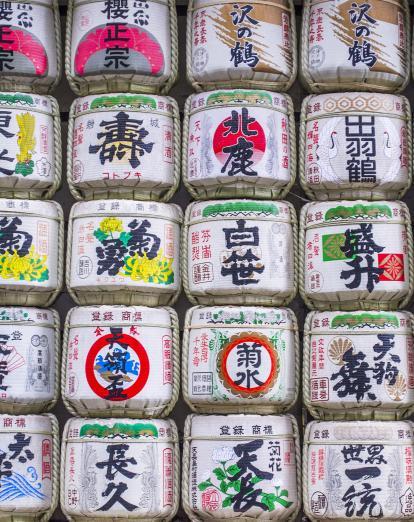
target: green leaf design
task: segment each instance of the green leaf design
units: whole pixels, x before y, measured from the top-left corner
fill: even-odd
[[[288,497],[288,490],[284,489],[280,492],[279,496],[284,497]]]
[[[228,507],[232,505],[233,498],[232,496],[228,496],[223,500],[222,505],[223,508]]]
[[[232,483],[231,481],[229,486],[233,488],[236,492],[240,492],[241,486],[241,480],[237,480],[233,482]]]
[[[127,246],[129,241],[131,237],[131,234],[127,232],[123,231],[122,233],[121,231],[119,238],[123,245],[124,246],[126,247]]]
[[[224,480],[223,479],[220,483],[220,491],[223,491],[221,492],[226,493],[229,488],[229,487],[228,483]]]
[[[257,476],[256,476],[252,478],[250,482],[253,484],[255,484],[263,480],[263,479]]]
[[[241,471],[241,469],[235,464],[231,465],[226,469],[228,475],[233,476],[237,474],[237,473]]]
[[[206,480],[208,481],[201,482],[198,486],[199,490],[201,491],[205,491],[208,487],[212,485],[210,480]]]
[[[274,494],[270,493],[262,493],[261,500],[262,503],[267,506],[269,511],[273,511],[275,508],[274,500],[276,497]]]
[[[213,473],[214,473],[217,479],[221,481],[226,479],[227,478],[225,473],[222,468],[216,467],[218,468],[213,469]]]
[[[108,234],[104,232],[99,228],[95,230],[94,230],[93,234],[98,240],[98,241],[102,242],[104,240],[108,237]]]

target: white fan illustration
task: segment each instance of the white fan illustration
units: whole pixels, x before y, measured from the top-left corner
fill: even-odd
[[[341,183],[343,179],[337,176],[331,165],[330,160],[336,157],[338,153],[338,146],[339,148],[337,133],[335,129],[341,120],[340,116],[335,118],[329,119],[320,132],[319,137],[319,142],[316,151],[319,166],[321,170],[322,178],[329,181]]]
[[[393,181],[401,167],[401,143],[399,134],[394,125],[389,125],[389,119],[384,117],[377,117],[378,121],[386,131],[384,131],[383,142],[383,148],[384,154],[388,159],[393,160],[388,171],[382,178],[382,182]]]

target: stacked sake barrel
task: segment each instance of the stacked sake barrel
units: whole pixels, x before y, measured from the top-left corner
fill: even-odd
[[[256,519],[295,520],[301,504],[301,468],[298,427],[294,416],[285,413],[295,404],[299,386],[299,338],[297,320],[292,310],[286,307],[297,293],[297,220],[293,205],[283,200],[294,183],[296,167],[296,142],[293,105],[290,97],[284,93],[296,78],[296,32],[293,2],[254,1],[248,4],[196,0],[189,5],[187,21],[187,77],[197,92],[186,100],[184,115],[182,170],[184,185],[195,200],[186,209],[182,238],[183,285],[188,299],[195,306],[186,313],[182,352],[182,387],[184,399],[194,413],[186,419],[182,465],[182,503],[190,520]]]
[[[398,94],[409,82],[409,14],[407,2],[382,0],[366,3],[307,0],[304,5],[301,75],[304,84],[312,94],[303,101],[301,114],[299,171],[302,188],[312,201],[301,209],[299,240],[299,287],[302,298],[311,310],[305,321],[303,356],[303,402],[315,420],[308,424],[304,436],[303,466],[304,474],[304,511],[311,521],[383,518],[389,520],[401,520],[414,515],[411,499],[413,480],[413,425],[407,420],[414,410],[414,358],[413,315],[405,309],[413,294],[413,245],[410,212],[401,199],[412,183],[412,159],[411,110],[407,98]]]
[[[63,212],[59,204],[51,200],[61,182],[61,134],[59,108],[55,99],[49,95],[59,82],[61,71],[60,19],[57,3],[51,0],[41,0],[36,2],[3,2],[0,8],[1,53],[0,62],[0,132],[1,139],[0,170],[0,429],[1,465],[0,517],[6,520],[49,520],[57,506],[59,486],[59,432],[57,418],[48,412],[55,406],[58,397],[60,365],[60,323],[58,313],[49,307],[59,294],[63,281]]]

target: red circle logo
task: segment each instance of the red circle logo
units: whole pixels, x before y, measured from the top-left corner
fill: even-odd
[[[110,333],[99,338],[92,346],[87,356],[85,364],[85,370],[87,381],[91,389],[101,398],[112,401],[122,401],[132,398],[142,390],[148,380],[150,365],[148,356],[142,344],[135,338],[123,333],[117,334]]]

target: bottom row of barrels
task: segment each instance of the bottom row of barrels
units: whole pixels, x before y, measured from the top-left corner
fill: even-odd
[[[294,520],[301,506],[302,482],[304,511],[311,520],[340,520],[376,518],[395,520],[412,519],[414,511],[413,472],[413,424],[408,421],[314,421],[308,424],[305,433],[302,466],[297,422],[292,415],[193,415],[186,419],[182,457],[182,504],[191,520],[232,519]],[[49,520],[57,506],[59,486],[61,507],[68,520],[125,518],[140,520],[172,520],[179,505],[180,449],[177,428],[173,420],[103,419],[71,418],[63,430],[60,471],[59,466],[59,425],[53,414],[20,416],[0,415],[0,516],[18,520]]]

